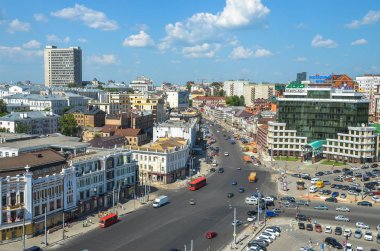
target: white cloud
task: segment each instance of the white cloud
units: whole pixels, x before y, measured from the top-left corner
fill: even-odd
[[[32,49],[36,49],[40,48],[41,45],[39,41],[36,40],[32,40],[28,42],[23,44],[22,46],[23,48]]]
[[[362,38],[363,39],[359,39],[352,42],[351,45],[355,46],[360,45],[364,45],[368,43],[367,40]]]
[[[26,32],[30,30],[30,24],[26,22],[23,22],[17,19],[13,19],[9,24],[8,31],[10,33],[14,33],[18,31]]]
[[[146,24],[136,24],[135,27],[137,30],[141,30],[145,31],[149,29],[149,26]]]
[[[331,39],[323,39],[323,37],[321,35],[317,34],[313,39],[311,43],[312,46],[315,47],[319,47],[334,48],[338,46],[338,44],[334,41]]]
[[[119,28],[117,22],[114,20],[108,19],[105,13],[88,8],[83,5],[75,4],[75,6],[71,8],[65,8],[55,12],[52,12],[51,15],[57,17],[72,20],[79,20],[83,22],[87,26],[94,29],[98,29],[107,31],[111,30],[115,30]]]
[[[153,45],[154,43],[149,34],[148,34],[141,30],[138,34],[132,35],[127,38],[123,41],[123,46],[136,47],[145,47]]]
[[[222,47],[221,46],[220,44],[216,44],[202,43],[204,44],[187,47],[182,48],[182,52],[185,57],[192,58],[213,58],[218,50]]]
[[[71,38],[70,40],[70,37],[61,38],[56,35],[52,34],[50,35],[46,35],[47,41],[51,42],[55,42],[66,43],[70,42]]]
[[[241,46],[239,46],[234,48],[230,55],[230,58],[235,59],[245,59],[254,57],[257,58],[268,57],[274,55],[269,50],[265,49],[257,49],[254,51],[248,48],[245,48]]]
[[[82,43],[86,43],[89,41],[87,39],[83,38],[78,38],[77,41]]]
[[[300,23],[295,26],[297,29],[302,29],[307,28],[307,25],[303,23]]]
[[[346,26],[347,28],[356,29],[363,25],[367,25],[374,24],[380,21],[380,11],[377,11],[371,10],[360,20],[354,20],[350,23],[346,24]]]
[[[159,49],[164,50],[170,47],[173,42],[181,42],[191,44],[196,44],[203,43],[207,41],[214,41],[219,38],[225,38],[222,32],[229,29],[234,29],[248,26],[259,23],[261,21],[269,14],[270,10],[260,2],[262,0],[226,0],[226,5],[222,12],[218,12],[217,14],[207,13],[196,13],[184,21],[167,24],[165,28],[167,35],[161,42]]]
[[[102,55],[95,55],[88,57],[87,62],[91,64],[112,65],[118,63],[118,59],[117,59],[116,55],[110,54],[104,54]]]
[[[243,46],[239,46],[239,47],[234,48],[230,55],[230,58],[235,59],[244,59],[253,57],[254,53],[251,49],[242,47]]]
[[[268,57],[273,55],[273,53],[268,50],[264,49],[257,49],[254,54],[254,57],[259,58],[264,57]]]
[[[8,46],[4,46],[0,45],[0,58],[10,58],[20,60],[27,58],[39,57],[43,56],[43,50],[26,50],[20,46],[16,46],[12,47]]]
[[[298,57],[294,59],[294,61],[301,62],[307,61],[307,58],[305,57]]]
[[[48,20],[45,16],[44,14],[40,13],[35,13],[33,16],[36,21],[43,22],[47,22]]]

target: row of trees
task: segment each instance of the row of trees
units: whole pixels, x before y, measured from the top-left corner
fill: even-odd
[[[226,102],[227,105],[232,106],[245,106],[245,101],[244,96],[241,96],[239,97],[235,95],[236,96],[231,96],[227,97]]]

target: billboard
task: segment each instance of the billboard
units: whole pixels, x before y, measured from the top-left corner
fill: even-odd
[[[332,77],[331,75],[320,75],[319,74],[315,75],[309,76],[309,79],[311,83],[314,83],[319,84],[329,82],[331,81]]]

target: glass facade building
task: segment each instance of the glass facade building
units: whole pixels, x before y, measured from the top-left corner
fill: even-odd
[[[338,133],[346,133],[349,126],[360,126],[363,124],[368,124],[369,100],[363,98],[362,94],[344,90],[337,90],[329,88],[306,88],[303,86],[293,86],[285,90],[284,97],[278,99],[278,122],[287,124],[287,129],[296,130],[298,135],[306,137],[309,143],[315,140],[324,140],[330,138],[336,138]]]

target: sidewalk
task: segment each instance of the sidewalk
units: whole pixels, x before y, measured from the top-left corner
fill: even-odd
[[[99,223],[98,225],[99,218],[98,214],[93,214],[88,216],[85,220],[70,223],[70,226],[65,228],[65,240],[61,240],[63,236],[62,229],[60,229],[50,234],[48,232],[47,240],[48,244],[47,248],[42,242],[44,239],[44,235],[42,235],[26,239],[26,243],[25,247],[28,248],[32,246],[39,246],[46,250],[52,249],[56,246],[59,245],[65,241],[98,228],[99,228]],[[143,205],[138,199],[134,200],[130,200],[116,208],[114,211],[111,207],[107,212],[111,213],[116,212],[121,220],[128,214],[130,214],[139,209],[146,206],[149,206],[156,197],[158,192],[154,192],[149,195],[149,201]],[[22,241],[16,241],[14,242],[0,245],[0,251],[18,250],[22,250]]]

